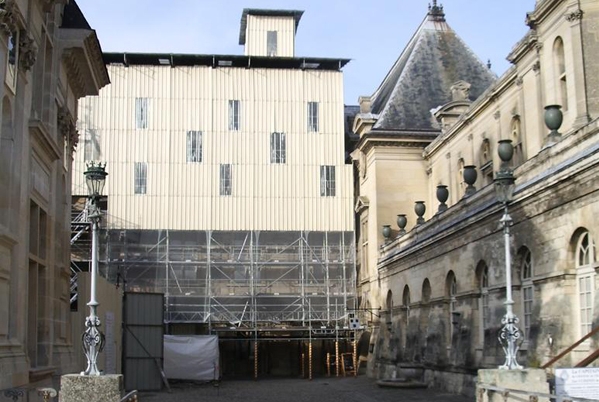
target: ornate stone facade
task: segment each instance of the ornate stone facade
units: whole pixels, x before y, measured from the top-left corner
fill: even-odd
[[[4,84],[0,88],[1,114],[0,127],[0,395],[5,395],[4,390],[13,389],[28,401],[42,400],[35,388],[50,386],[58,389],[57,379],[60,374],[82,370],[76,364],[76,351],[80,349],[79,340],[72,336],[69,304],[70,252],[71,152],[65,145],[65,136],[71,148],[78,141],[75,127],[77,99],[81,96],[97,94],[100,88],[109,82],[104,63],[80,58],[80,67],[93,87],[88,86],[83,94],[74,94],[72,84],[65,74],[64,51],[76,48],[83,50],[80,54],[93,54],[94,49],[99,53],[99,45],[92,30],[81,26],[63,27],[63,16],[76,15],[79,19],[69,19],[81,23],[82,14],[73,1],[64,7],[47,7],[66,2],[46,1],[17,2],[4,0],[0,3],[0,75]],[[63,39],[74,29],[83,36],[80,41]],[[46,52],[37,55],[43,40]],[[96,67],[90,74],[90,64]],[[95,41],[84,41],[91,36]]]
[[[524,367],[540,367],[591,330],[597,321],[599,305],[596,246],[599,221],[599,98],[595,97],[599,47],[592,29],[599,21],[599,3],[581,0],[579,10],[572,10],[566,0],[540,0],[527,19],[531,30],[507,58],[515,65],[452,124],[424,146],[421,156],[408,153],[399,144],[393,153],[368,141],[369,131],[363,132],[359,149],[369,148],[369,175],[359,182],[357,194],[372,201],[360,213],[361,229],[370,228],[370,249],[358,246],[362,256],[375,254],[370,260],[361,258],[360,272],[372,273],[361,278],[362,306],[382,307],[383,318],[370,323],[371,340],[368,373],[379,378],[412,377],[452,392],[474,395],[474,378],[480,368],[497,368],[506,358],[497,337],[506,308],[505,246],[499,220],[503,212],[491,183],[498,166],[497,141],[511,139],[516,149],[511,163],[516,175],[516,190],[508,211],[513,220],[510,242],[514,307],[523,336],[517,358]],[[543,123],[545,105],[562,104],[563,121],[556,141],[547,142],[548,129]],[[386,244],[379,227],[392,222],[399,213],[408,214],[408,233]],[[597,339],[591,338],[558,362],[562,366],[574,365],[597,348]],[[476,193],[464,198],[464,165],[476,165]],[[416,226],[408,201],[423,200],[427,203],[426,223]],[[449,190],[448,210],[437,212],[436,185],[446,185]],[[403,177],[374,186],[367,184],[375,177]],[[582,15],[584,24],[574,24]]]

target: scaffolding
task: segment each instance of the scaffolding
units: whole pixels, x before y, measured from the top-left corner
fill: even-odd
[[[132,230],[106,230],[104,238],[103,270],[109,280],[124,283],[127,291],[164,293],[165,297],[165,323],[195,323],[206,324],[210,332],[224,330],[262,331],[280,329],[304,328],[317,329],[324,333],[331,329],[348,329],[348,310],[355,307],[355,261],[354,236],[352,232],[327,232],[215,231]]]

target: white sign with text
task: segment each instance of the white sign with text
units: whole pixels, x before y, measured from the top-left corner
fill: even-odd
[[[599,399],[599,368],[557,368],[555,371],[555,387],[556,395],[561,396],[566,396],[593,399]]]

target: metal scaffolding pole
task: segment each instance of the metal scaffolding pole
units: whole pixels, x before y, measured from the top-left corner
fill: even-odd
[[[330,275],[329,268],[330,270],[329,262],[331,258],[330,248],[328,242],[328,231],[325,234],[325,281],[326,303],[326,316],[327,324],[331,323],[330,322]]]
[[[306,317],[305,308],[306,303],[305,282],[305,268],[306,270],[305,257],[304,242],[308,240],[304,238],[304,232],[302,231],[300,235],[302,240],[301,240],[299,245],[300,247],[300,281],[301,287],[300,292],[301,290],[302,310],[302,325],[305,326]]]
[[[212,311],[211,307],[212,297],[212,282],[211,271],[212,267],[211,265],[212,231],[207,229],[206,234],[206,256],[207,254],[206,263],[206,271],[207,281],[205,291],[205,304],[204,308],[205,316],[204,316],[208,323],[208,330],[209,334],[212,334]]]

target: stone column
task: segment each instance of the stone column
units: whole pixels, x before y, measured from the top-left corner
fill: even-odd
[[[74,374],[68,374],[61,377],[61,386],[59,394],[59,402],[79,402],[83,401],[90,402],[120,402],[123,390],[123,375],[111,375],[89,376]]]

